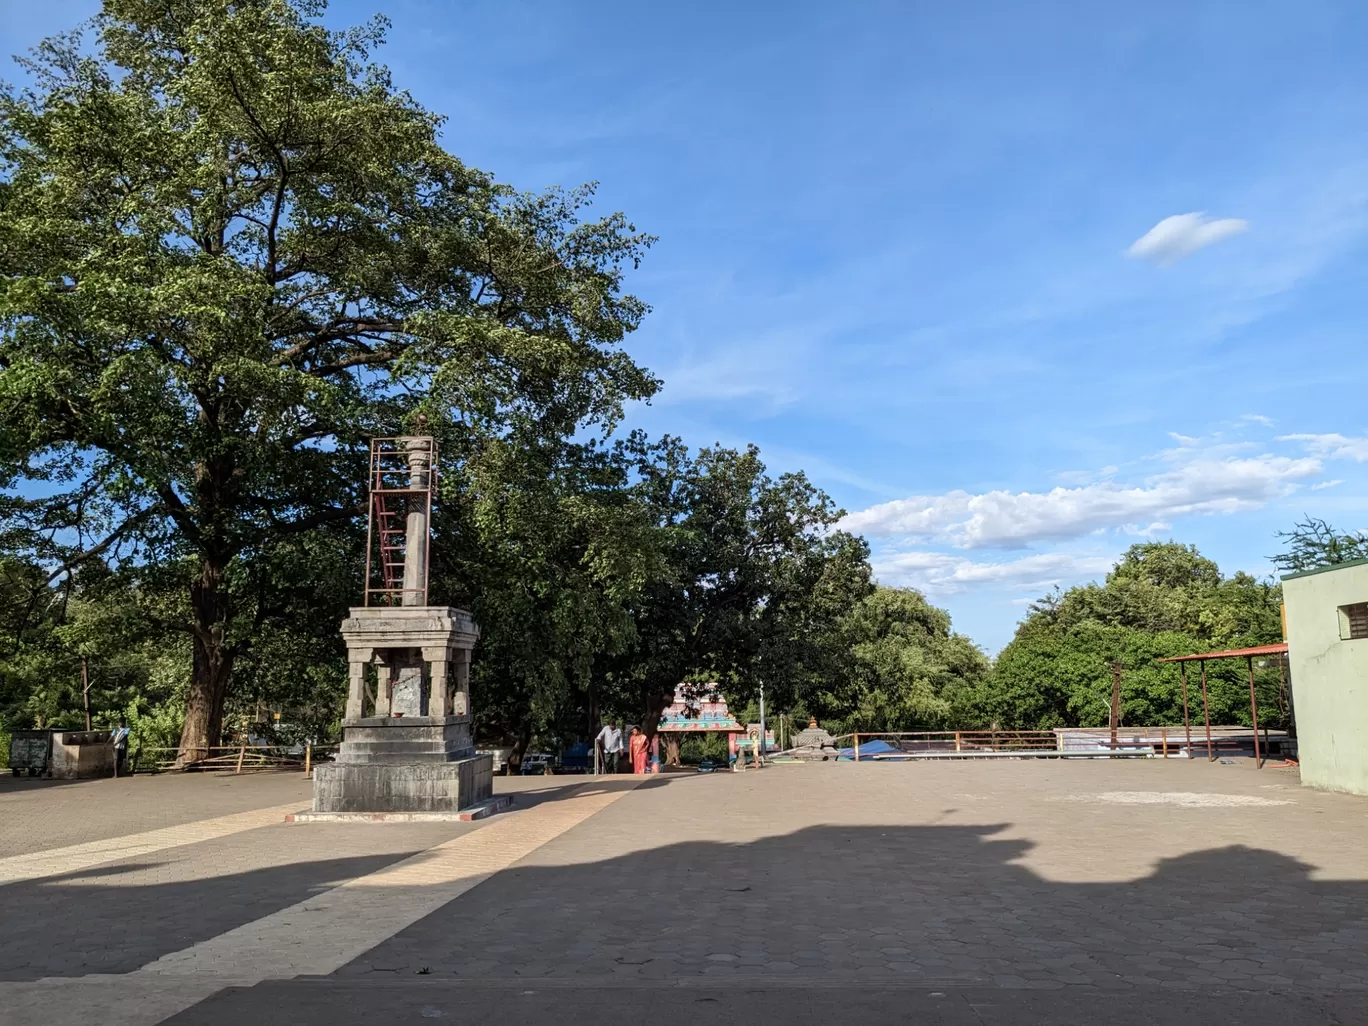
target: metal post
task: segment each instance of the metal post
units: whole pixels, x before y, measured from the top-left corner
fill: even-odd
[[[1180,662],[1180,669],[1182,692],[1182,698],[1185,732],[1185,738],[1187,757],[1192,758],[1189,713],[1186,662]]]
[[[766,753],[766,721],[763,682],[759,682],[759,712],[760,718],[759,737],[757,743],[757,749],[760,760],[757,765],[763,764],[763,758]]]
[[[1167,731],[1166,727],[1161,727],[1161,734],[1162,756],[1165,759],[1169,758],[1168,757]]]
[[[1201,686],[1207,749],[1208,761],[1213,761],[1214,757],[1212,749],[1212,743],[1208,702],[1207,681],[1207,674],[1204,660],[1199,660],[1201,675]]]
[[[1113,675],[1113,687],[1109,720],[1111,749],[1115,750],[1118,743],[1118,730],[1120,719],[1120,695],[1121,667],[1119,661],[1113,661],[1112,665]]]
[[[307,778],[311,775],[311,752],[312,744],[310,740],[306,745],[304,760],[304,772]]]
[[[375,499],[374,494],[377,484],[377,474],[376,469],[377,459],[375,443],[372,442],[369,458],[370,470],[369,488],[371,495],[368,500],[365,576],[363,582],[363,606],[369,606],[372,589],[371,570],[371,555]]]
[[[1257,701],[1256,697],[1253,658],[1247,657],[1251,707],[1251,713],[1253,729],[1254,752],[1256,761],[1256,769],[1262,769],[1262,761],[1258,737],[1259,727],[1257,716]]]
[[[857,731],[853,736],[853,747],[854,761],[859,762],[860,760],[860,754],[859,735]]]
[[[88,661],[86,657],[82,657],[81,666],[82,675],[84,710],[85,720],[85,730],[89,732],[92,728],[92,724],[90,708],[90,685],[88,675]]]

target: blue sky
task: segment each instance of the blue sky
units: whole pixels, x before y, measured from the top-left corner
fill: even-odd
[[[667,385],[630,423],[702,444],[758,442],[775,470],[803,469],[838,501],[870,541],[881,580],[921,587],[990,652],[1002,647],[1031,597],[1098,576],[1127,545],[1146,537],[1193,542],[1227,569],[1267,573],[1276,531],[1308,512],[1344,528],[1368,528],[1368,291],[1362,287],[1368,264],[1368,5],[1353,2],[1015,3],[471,3],[403,1],[384,6],[394,25],[384,57],[399,84],[448,117],[446,144],[464,159],[523,189],[599,180],[601,207],[621,210],[661,240],[630,285],[654,310],[628,348]],[[11,53],[94,12],[93,2],[0,3],[0,34]],[[329,22],[354,23],[382,8],[351,1],[331,5]]]

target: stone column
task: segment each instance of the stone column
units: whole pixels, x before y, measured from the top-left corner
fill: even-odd
[[[349,663],[349,685],[345,717],[347,719],[358,719],[363,717],[365,712],[365,688],[366,666],[371,661],[372,653],[368,650],[357,650],[353,649],[348,651]]]
[[[454,674],[454,691],[452,707],[452,715],[468,719],[470,715],[469,688],[469,679],[471,660],[471,650],[466,648],[455,649]]]
[[[423,658],[431,665],[429,704],[429,715],[435,717],[444,717],[451,714],[451,684],[448,671],[450,663],[448,648],[423,648]]]
[[[427,603],[426,587],[429,533],[429,510],[426,502],[415,495],[408,496],[409,511],[406,519],[402,606],[421,606]],[[431,439],[423,437],[408,437],[403,440],[409,467],[409,488],[424,489],[429,486],[431,459]]]
[[[378,717],[389,717],[391,713],[391,701],[394,684],[394,680],[397,670],[387,657],[381,657],[377,665],[377,688],[374,714]]]

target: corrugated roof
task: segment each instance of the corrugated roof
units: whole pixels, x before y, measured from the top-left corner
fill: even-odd
[[[1287,653],[1288,647],[1287,642],[1275,644],[1245,648],[1161,658],[1155,661],[1163,663],[1189,661],[1202,661],[1221,658],[1244,657],[1249,657]]]

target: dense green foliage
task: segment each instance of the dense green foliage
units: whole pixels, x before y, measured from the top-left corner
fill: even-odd
[[[1138,725],[1182,723],[1180,672],[1176,665],[1156,663],[1158,657],[1269,644],[1281,640],[1280,587],[1239,572],[1228,578],[1192,547],[1171,543],[1139,543],[1126,552],[1103,582],[1055,593],[1032,605],[1011,643],[997,656],[992,674],[976,698],[978,720],[1005,727],[1042,728],[1070,725],[1096,726],[1108,723],[1113,679],[1112,663],[1120,663],[1123,675],[1121,723]],[[1250,723],[1246,667],[1242,661],[1224,660],[1208,664],[1210,711],[1212,723]],[[1268,725],[1277,727],[1286,717],[1275,666],[1260,671],[1260,694]],[[1194,714],[1200,723],[1199,699],[1192,698]]]
[[[484,628],[474,683],[484,692],[482,730],[523,739],[575,719],[582,732],[603,708],[629,709],[646,722],[682,676],[721,673],[739,686],[760,671],[792,690],[818,679],[830,664],[834,620],[870,586],[864,544],[832,529],[840,513],[799,474],[769,479],[757,454],[612,435],[626,401],[649,398],[658,383],[617,347],[647,309],[621,285],[650,242],[620,215],[582,220],[591,190],[521,195],[447,153],[438,142],[441,119],[395,88],[369,54],[382,41],[383,21],[342,33],[323,30],[310,0],[107,0],[90,36],[46,41],[27,63],[29,86],[0,91],[0,462],[6,595],[0,698],[8,724],[69,724],[83,714],[70,689],[84,658],[98,719],[184,706],[180,750],[187,760],[275,708],[317,734],[336,718],[342,673],[336,627],[361,578],[364,443],[423,424],[442,444],[444,476],[433,570],[433,598],[471,605]]]
[[[392,86],[384,69],[368,62],[384,24],[335,34],[318,26],[318,5],[284,0],[106,0],[90,51],[76,35],[47,41],[28,64],[31,87],[0,92],[0,483],[6,488],[9,549],[43,566],[55,580],[97,556],[121,573],[125,589],[190,639],[192,670],[183,747],[192,756],[216,739],[237,663],[267,642],[264,632],[297,629],[302,565],[321,575],[353,558],[366,437],[399,432],[420,410],[439,426],[452,464],[478,459],[491,440],[518,438],[530,445],[613,423],[624,400],[649,397],[656,382],[615,347],[643,316],[644,304],[620,290],[621,276],[649,243],[618,215],[581,223],[588,191],[522,196],[448,154],[437,141],[441,120]]]
[[[808,701],[810,710],[821,713],[829,728],[847,731],[939,729],[964,724],[974,713],[972,703],[977,690],[985,685],[989,669],[987,657],[965,636],[951,632],[949,614],[933,606],[916,590],[879,587],[848,610],[840,625],[841,643],[847,664]]]

